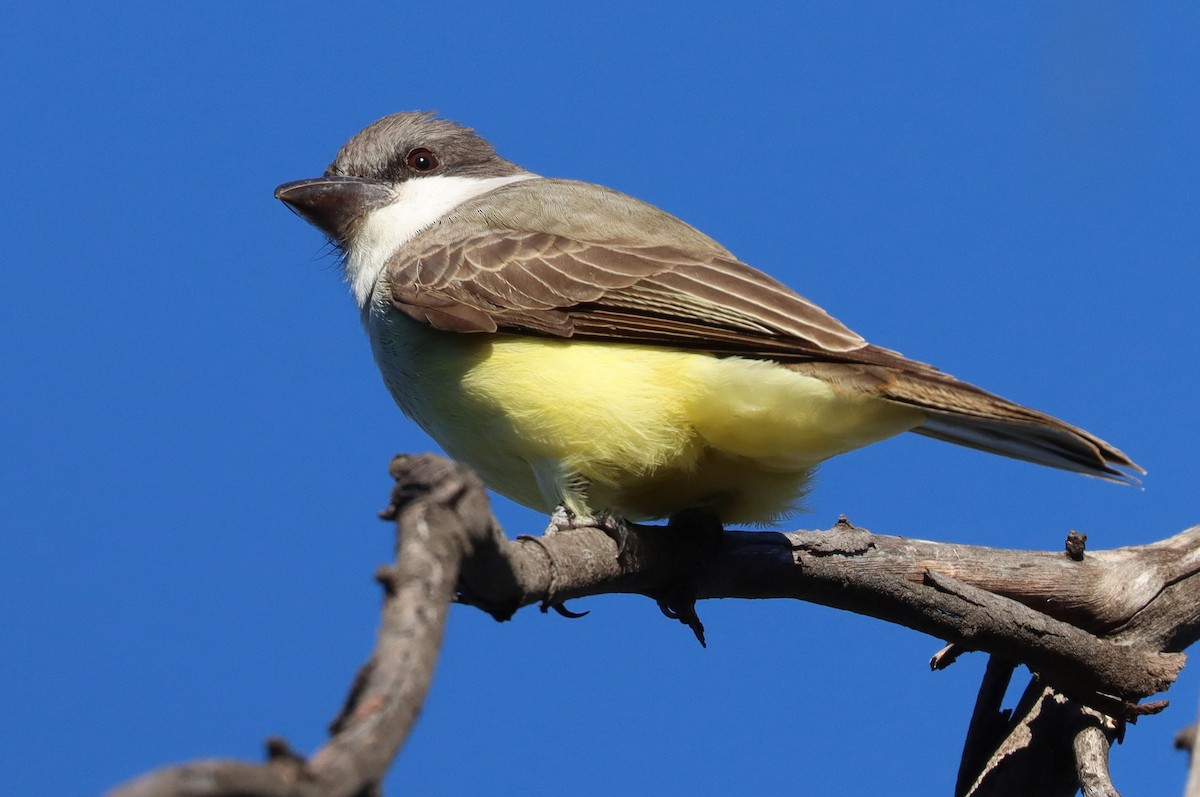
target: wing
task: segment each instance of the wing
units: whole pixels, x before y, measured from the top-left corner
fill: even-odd
[[[676,346],[730,354],[759,352],[780,357],[793,350],[803,357],[856,350],[867,342],[818,307],[774,279],[742,263],[707,236],[657,208],[606,188],[573,181],[534,179],[503,187],[459,207],[448,218],[456,223],[435,225],[410,241],[387,266],[386,279],[393,304],[403,313],[437,328],[459,332],[511,332]]]

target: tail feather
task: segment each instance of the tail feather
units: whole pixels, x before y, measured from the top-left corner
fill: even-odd
[[[1146,473],[1120,450],[1084,430],[971,385],[929,366],[880,347],[868,346],[853,352],[856,362],[801,362],[788,365],[795,370],[817,377],[843,390],[872,395],[923,410],[925,420],[910,431],[956,444],[1056,468],[1077,472],[1119,483],[1138,484],[1136,474]]]
[[[1140,481],[1128,471],[1145,472],[1119,450],[1086,432],[1047,416],[1041,423],[990,418],[925,408],[926,421],[911,431],[941,440],[1034,463],[1084,474],[1119,483],[1136,484]]]

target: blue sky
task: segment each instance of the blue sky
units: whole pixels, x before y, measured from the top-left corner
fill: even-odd
[[[343,141],[373,119],[396,110],[432,109],[475,127],[511,159],[541,173],[600,182],[651,201],[710,233],[748,262],[776,275],[870,339],[1083,426],[1121,447],[1150,471],[1139,491],[905,436],[829,462],[795,528],[826,528],[842,513],[872,531],[978,544],[1055,550],[1072,527],[1098,548],[1152,541],[1199,522],[1196,418],[1200,225],[1200,13],[1177,4],[1015,3],[985,10],[973,4],[453,3],[8,4],[0,9],[1,139],[9,176],[0,226],[9,245],[1,314],[0,699],[0,794],[86,795],[165,762],[212,756],[258,757],[268,733],[314,750],[373,639],[379,595],[370,575],[390,554],[391,530],[372,515],[387,499],[389,455],[433,445],[396,411],[380,382],[349,296],[318,235],[271,197],[275,184],[320,173]],[[578,602],[592,614],[576,622],[527,610],[503,626],[471,608],[453,611],[440,668],[422,719],[388,782],[392,790],[431,794],[948,794],[984,658],[977,654],[936,675],[925,664],[941,641],[873,620],[787,601],[703,603],[707,651],[644,598],[610,597]],[[1169,739],[1195,716],[1200,681],[1189,667],[1171,692],[1172,708],[1133,727],[1112,762],[1125,796],[1181,794],[1186,764]],[[496,511],[511,535],[541,529],[543,518],[500,500]]]

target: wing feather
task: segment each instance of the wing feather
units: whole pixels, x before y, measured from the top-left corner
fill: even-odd
[[[399,310],[438,327],[438,319],[426,313],[434,296],[439,309],[457,301],[473,311],[455,316],[453,331],[464,331],[458,321],[485,313],[493,323],[479,324],[476,331],[545,332],[561,336],[597,336],[612,340],[631,340],[619,322],[598,328],[584,322],[595,312],[614,322],[623,312],[633,316],[654,315],[655,325],[640,325],[636,341],[703,348],[721,338],[735,345],[732,349],[714,349],[718,354],[752,350],[766,340],[770,351],[781,355],[792,349],[800,358],[861,348],[866,342],[820,308],[734,258],[659,245],[650,247],[616,246],[573,240],[547,233],[486,231],[450,246],[440,245],[425,248],[389,265],[388,276],[391,301]],[[652,328],[661,336],[646,336]]]

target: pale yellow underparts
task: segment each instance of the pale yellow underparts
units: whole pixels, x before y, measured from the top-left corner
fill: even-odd
[[[386,318],[375,312],[367,320],[388,387],[400,406],[452,456],[474,467],[494,490],[543,513],[562,503],[581,516],[606,508],[628,519],[664,518],[689,507],[710,507],[726,523],[771,523],[796,508],[815,465],[830,457],[911,429],[922,421],[921,411],[861,394],[851,394],[772,362],[633,345],[545,339],[525,336],[443,333],[392,312]]]

